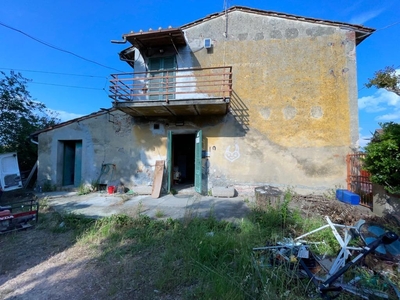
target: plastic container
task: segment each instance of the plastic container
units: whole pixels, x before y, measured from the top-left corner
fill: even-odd
[[[342,189],[338,189],[337,191],[336,189],[336,197],[339,201],[353,205],[359,205],[360,201],[360,196],[350,191]]]
[[[115,192],[115,186],[108,186],[108,187],[107,191],[108,189],[108,194],[114,194]]]
[[[343,191],[346,191],[343,189],[337,189],[336,192],[336,199],[340,201],[343,199]]]

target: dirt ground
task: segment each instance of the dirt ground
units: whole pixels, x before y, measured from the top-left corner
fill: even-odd
[[[328,216],[332,222],[347,225],[354,225],[357,221],[362,219],[371,222],[376,222],[384,224],[395,222],[395,220],[389,220],[380,218],[373,214],[369,208],[362,206],[357,206],[351,205],[332,199],[323,196],[313,195],[301,196],[303,195],[296,195],[290,203],[292,207],[300,210],[305,217],[311,217],[316,215],[323,216]]]
[[[98,241],[96,249],[78,242],[71,231],[55,233],[46,226],[54,228],[60,225],[49,216],[55,212],[50,208],[45,208],[40,217],[49,219],[44,223],[40,222],[33,228],[16,232],[0,235],[0,299],[27,299],[32,300],[57,299],[147,299],[140,295],[155,294],[151,280],[141,274],[152,274],[151,266],[156,263],[158,258],[143,252],[122,258],[117,261],[105,261],[100,250],[102,241]],[[0,203],[32,199],[33,193],[17,193],[9,193]],[[124,287],[117,291],[113,291],[113,286]],[[155,296],[148,299],[158,299],[157,293]],[[120,272],[131,272],[125,276]],[[116,283],[116,278],[123,281]],[[144,256],[147,260],[141,260]],[[123,264],[124,268],[120,268]]]
[[[113,284],[113,272],[119,269],[111,267],[105,271],[97,267],[100,265],[98,251],[76,242],[71,232],[61,233],[53,233],[46,228],[39,225],[36,228],[18,232],[13,234],[0,235],[0,299],[144,299],[180,299],[179,290],[175,295],[160,297],[151,280],[152,269],[150,265],[158,263],[155,256],[150,253],[141,253],[127,257],[132,269],[138,271],[137,276],[131,277],[135,282],[126,283],[126,288],[110,296],[110,288],[105,288]],[[297,196],[292,202],[293,207],[300,209],[305,217],[318,215],[327,216],[335,223],[348,224],[353,224],[360,219],[398,226],[395,220],[389,220],[376,217],[367,208],[348,205],[338,201],[317,196]],[[11,198],[20,200],[29,198],[34,195],[27,193],[15,193]],[[109,263],[112,264],[127,263],[127,261]]]

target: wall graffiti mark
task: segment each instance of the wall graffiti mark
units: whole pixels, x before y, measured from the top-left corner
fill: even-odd
[[[235,149],[234,151],[230,151],[231,146],[228,146],[226,150],[224,155],[226,159],[232,162],[239,158],[240,156],[239,147],[236,143],[235,145]]]

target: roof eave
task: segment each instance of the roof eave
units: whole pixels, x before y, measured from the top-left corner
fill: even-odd
[[[95,117],[112,112],[118,110],[115,108],[111,108],[105,109],[101,108],[101,110],[97,112],[77,118],[66,121],[49,127],[36,131],[30,134],[30,138],[36,138],[39,134],[56,129],[62,127],[69,125],[73,123],[78,122]]]
[[[178,46],[185,46],[186,42],[182,28],[169,28],[167,29],[163,29],[153,30],[145,32],[132,33],[124,34],[122,37],[132,44],[136,48],[140,50],[145,48],[163,46],[167,44]]]
[[[355,31],[356,35],[356,45],[358,45],[368,37],[374,32],[375,32],[375,29],[369,28],[368,29],[370,30],[366,31],[367,30],[360,31],[362,30]]]
[[[204,22],[224,15],[227,13],[235,11],[242,11],[262,15],[300,21],[323,25],[339,27],[345,29],[353,31],[356,33],[356,44],[358,45],[375,31],[375,29],[367,27],[360,25],[356,25],[348,23],[343,22],[331,21],[326,20],[300,16],[277,12],[271,11],[260,10],[242,6],[233,6],[225,11],[208,15],[208,16],[186,24],[181,27],[183,30]]]

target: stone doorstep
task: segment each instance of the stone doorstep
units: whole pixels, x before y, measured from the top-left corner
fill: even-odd
[[[147,186],[148,185],[144,186],[135,186],[130,189],[132,191],[136,194],[141,195],[151,195],[152,193],[152,186]]]
[[[234,187],[213,187],[211,191],[212,192],[212,196],[214,197],[231,198],[235,196],[235,191]]]

